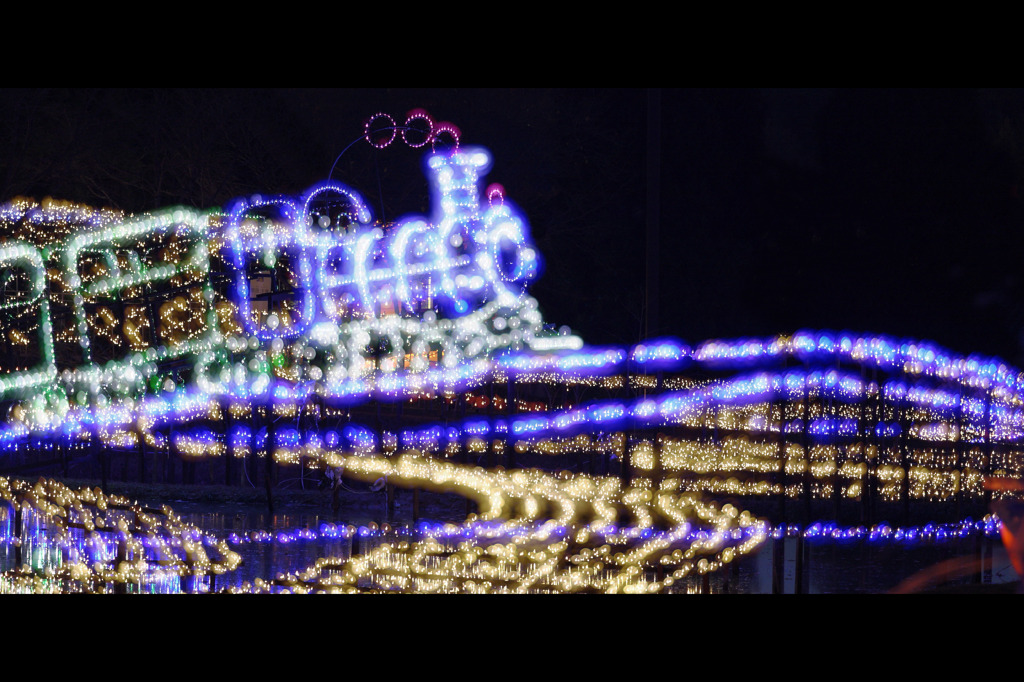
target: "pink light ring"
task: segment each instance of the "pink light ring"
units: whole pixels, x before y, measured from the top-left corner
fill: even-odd
[[[247,333],[265,341],[274,338],[292,338],[303,333],[314,320],[316,297],[310,284],[313,277],[308,236],[301,219],[302,213],[292,201],[284,197],[268,199],[254,197],[252,201],[241,200],[235,204],[228,217],[227,233],[232,255],[231,262],[235,276],[235,292],[239,315]],[[300,308],[302,312],[299,323],[291,326],[269,329],[264,325],[257,325],[252,319],[251,293],[247,271],[248,252],[277,250],[283,246],[298,256],[298,270],[301,295]],[[278,208],[290,226],[280,241],[264,228],[255,238],[246,238],[241,235],[240,224],[250,212],[270,207]]]
[[[441,122],[434,126],[431,142],[431,149],[437,151],[437,143],[440,138],[442,133],[447,133],[453,138],[453,144],[450,151],[454,153],[458,152],[461,133],[458,127],[451,123],[447,122]]]
[[[387,147],[393,142],[397,135],[397,127],[393,118],[390,115],[380,112],[370,117],[367,121],[364,128],[364,137],[370,145],[378,149],[382,149]],[[389,127],[382,128],[381,130],[391,129],[391,136],[385,143],[376,143],[371,137],[371,125],[379,119],[385,119],[390,123]]]
[[[415,109],[408,113],[404,126],[401,132],[403,140],[410,148],[419,148],[433,142],[435,133],[434,128],[434,122],[428,112],[422,109]],[[411,143],[408,138],[407,133],[410,128],[410,124],[416,120],[423,120],[427,122],[429,130],[424,141],[418,144]]]
[[[501,206],[504,202],[505,188],[499,183],[491,183],[484,192],[490,207],[494,207],[496,205]]]
[[[369,224],[372,220],[372,216],[364,200],[358,192],[341,183],[326,182],[312,187],[306,192],[301,201],[303,206],[300,225],[306,226],[310,224],[310,205],[317,196],[329,192],[333,192],[347,196],[352,206],[356,220],[361,225]]]

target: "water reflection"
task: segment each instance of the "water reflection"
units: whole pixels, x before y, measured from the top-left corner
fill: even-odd
[[[835,541],[821,539],[799,543],[795,537],[773,538],[745,558],[723,569],[679,582],[665,590],[669,593],[754,594],[790,593],[823,594],[864,594],[890,592],[907,580],[949,560],[980,563],[982,569],[944,581],[920,584],[921,591],[945,585],[1015,585],[1019,579],[998,536],[998,524],[990,519],[987,528],[981,524],[955,524],[966,529],[957,535],[938,530],[908,529],[906,536],[916,533],[919,537],[905,540],[903,531],[890,530],[888,542],[864,533],[863,539]],[[376,524],[363,518],[357,524],[335,524],[332,515],[300,512],[271,515],[257,508],[230,513],[204,511],[195,506],[181,516],[188,522],[227,539],[244,560],[237,570],[218,579],[218,588],[237,588],[260,579],[298,573],[323,559],[347,560],[356,555],[365,554],[387,542],[416,537],[416,529],[403,525],[381,533]],[[799,566],[797,552],[804,552]],[[892,539],[899,531],[900,541]]]
[[[104,566],[115,572],[119,563],[142,559],[147,563],[147,569],[135,580],[118,584],[115,580],[106,581],[105,591],[133,593],[168,594],[204,592],[210,589],[209,577],[195,575],[182,577],[177,568],[165,560],[157,543],[140,543],[143,548],[141,556],[133,556],[139,550],[138,546],[128,549],[122,535],[117,532],[97,532],[75,527],[60,529],[55,527],[51,518],[29,507],[20,510],[20,532],[16,532],[15,520],[19,515],[11,503],[0,503],[0,575],[0,593],[97,591],[95,585],[86,585],[86,572],[74,570],[78,565]]]
[[[7,593],[97,593],[189,593],[213,591],[215,576],[235,569],[241,557],[228,547],[228,543],[183,522],[169,509],[149,509],[97,489],[73,491],[57,481],[41,479],[34,484],[0,477],[0,592]]]
[[[202,593],[211,591],[516,591],[532,583],[536,591],[602,591],[622,585],[622,578],[613,568],[622,558],[601,554],[617,536],[629,536],[633,547],[663,540],[652,530],[595,530],[592,542],[582,541],[578,531],[554,524],[515,525],[502,522],[399,523],[394,528],[353,514],[352,523],[336,523],[333,515],[300,509],[270,515],[264,507],[232,508],[178,502],[161,512],[96,496],[83,508],[80,498],[61,513],[47,504],[44,486],[37,482],[34,507],[15,498],[0,500],[0,592],[70,592]],[[1017,575],[999,538],[999,524],[990,516],[980,522],[891,529],[885,523],[871,528],[835,529],[834,524],[771,529],[765,536],[745,536],[739,527],[716,537],[706,531],[691,532],[679,546],[698,547],[728,537],[736,547],[753,541],[744,557],[727,553],[709,554],[694,563],[696,570],[675,580],[668,572],[685,558],[679,548],[659,561],[636,562],[644,573],[627,575],[631,585],[655,586],[660,593],[886,593],[917,576],[915,592],[937,587],[923,580],[953,560],[963,574],[951,582],[962,585],[1017,583]],[[229,564],[199,560],[206,552],[234,558]],[[708,555],[723,558],[714,571],[708,567]],[[565,551],[567,538],[576,543],[571,552]],[[561,555],[549,548],[562,545]]]

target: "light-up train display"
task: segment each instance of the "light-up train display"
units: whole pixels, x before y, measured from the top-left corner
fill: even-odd
[[[424,167],[432,192],[432,213],[379,226],[358,191],[330,180],[297,197],[248,197],[222,210],[175,208],[133,216],[57,202],[12,201],[0,208],[0,224],[16,237],[0,244],[0,330],[7,353],[0,363],[0,454],[27,442],[95,442],[118,448],[148,447],[194,459],[266,452],[275,462],[330,469],[358,479],[457,492],[476,502],[478,513],[463,526],[472,546],[446,549],[433,540],[400,543],[285,581],[290,589],[485,591],[659,591],[690,575],[713,571],[763,542],[768,528],[747,512],[702,501],[703,494],[744,498],[948,500],[982,496],[985,475],[1020,477],[1024,424],[1024,374],[995,359],[957,355],[931,343],[844,332],[804,332],[771,338],[688,344],[660,338],[628,348],[588,348],[579,337],[547,326],[527,288],[542,272],[525,217],[497,189],[483,187],[492,160],[484,149],[456,146],[426,154]],[[453,398],[485,407],[463,410],[439,423],[385,426],[351,411],[370,402]],[[586,456],[590,473],[556,474],[533,468],[509,471],[471,466],[465,453],[496,453],[558,461]],[[586,400],[520,401],[509,391],[500,407],[492,386],[511,384],[592,391]],[[616,462],[617,474],[594,469],[599,456]]]
[[[363,400],[382,385],[392,389],[426,372],[431,354],[449,369],[493,354],[496,349],[521,346],[551,349],[579,344],[579,339],[545,333],[535,301],[524,294],[526,285],[538,274],[539,258],[529,243],[524,221],[502,197],[493,205],[482,205],[479,179],[490,160],[482,149],[430,155],[427,166],[435,189],[435,219],[407,218],[385,232],[370,223],[370,214],[357,192],[335,182],[317,186],[297,201],[286,198],[241,200],[226,215],[180,208],[127,219],[101,229],[81,233],[41,251],[27,242],[7,244],[0,253],[0,265],[22,270],[31,282],[24,298],[6,303],[6,308],[39,306],[36,334],[42,353],[38,366],[0,378],[0,397],[19,396],[35,391],[51,404],[55,382],[65,390],[69,404],[116,402],[144,394],[159,365],[187,356],[195,359],[195,382],[207,395],[285,396],[316,392],[329,398]],[[62,295],[72,303],[74,323],[70,331],[80,346],[81,365],[57,369],[49,302],[44,294],[44,261],[59,263]],[[254,310],[253,270],[263,266],[266,276],[290,279],[277,294],[283,310]],[[296,352],[289,383],[275,382],[255,356],[282,351],[286,342]],[[342,231],[320,228],[331,220],[315,213],[317,201],[332,195],[342,198],[352,220]],[[210,242],[218,244],[232,279],[219,301],[211,279]],[[123,358],[102,361],[97,349],[111,330],[132,348]],[[161,319],[156,323],[152,306],[126,304],[142,292],[162,289],[179,294],[159,304]],[[26,424],[45,428],[37,410],[29,409]],[[225,360],[225,352],[248,357],[249,362]],[[147,249],[164,257],[147,263]],[[151,343],[155,327],[163,343]],[[222,326],[224,307],[232,310]]]

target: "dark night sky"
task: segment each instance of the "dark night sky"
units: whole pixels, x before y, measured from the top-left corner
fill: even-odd
[[[651,91],[644,89],[505,89],[15,90],[0,91],[0,190],[4,195],[52,196],[134,210],[184,203],[210,208],[245,194],[298,193],[326,177],[335,159],[362,131],[362,120],[381,110],[398,118],[417,106],[461,128],[463,143],[488,147],[495,160],[487,181],[500,182],[527,217],[547,268],[533,289],[548,322],[569,325],[588,342],[626,344],[642,339],[645,236],[651,186],[659,188],[659,330],[694,343],[708,338],[785,334],[804,328],[850,329],[934,340],[958,352],[995,354],[1024,367],[1024,281],[1018,265],[1024,243],[1024,90],[658,89],[660,125],[649,130]],[[376,151],[361,142],[344,153],[333,177],[362,192],[377,215],[392,219],[428,208],[419,154],[400,147]],[[652,140],[660,160],[656,176],[648,171]]]

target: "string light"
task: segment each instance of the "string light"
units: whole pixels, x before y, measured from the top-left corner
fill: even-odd
[[[927,342],[845,332],[811,331],[758,339],[711,340],[692,347],[675,339],[650,339],[629,348],[589,348],[567,328],[552,332],[527,290],[542,269],[527,223],[497,183],[480,190],[492,158],[483,148],[459,147],[460,130],[416,109],[399,129],[391,115],[379,112],[367,121],[363,136],[381,150],[400,136],[409,147],[432,146],[424,165],[432,193],[433,214],[377,225],[360,193],[338,182],[320,183],[298,198],[253,196],[236,201],[227,212],[175,208],[135,216],[47,199],[41,204],[20,197],[0,207],[0,227],[13,238],[0,245],[0,262],[15,293],[0,302],[0,338],[39,357],[31,368],[4,359],[0,398],[11,409],[0,429],[0,450],[15,451],[27,442],[148,446],[190,458],[263,455],[283,464],[343,470],[346,475],[456,492],[476,502],[481,516],[456,528],[478,539],[455,549],[433,540],[387,543],[346,563],[303,574],[252,589],[383,589],[490,591],[658,591],[693,573],[713,571],[765,540],[767,528],[745,512],[704,502],[699,495],[862,497],[871,487],[884,499],[947,500],[959,495],[980,496],[985,473],[1020,476],[1023,465],[1015,448],[1024,435],[1024,374],[996,359],[957,354]],[[487,470],[454,462],[463,453],[605,456],[628,465],[634,477],[556,476],[533,470]],[[436,400],[466,408],[467,415],[443,424],[393,430],[360,424],[345,410],[368,401]],[[551,389],[599,389],[615,397],[536,401],[484,394],[483,387],[505,383]],[[228,426],[227,417],[296,420],[269,433],[239,422]],[[24,589],[50,589],[56,584],[25,575]],[[139,582],[139,566],[112,580]],[[345,426],[319,427],[320,416],[342,419]],[[668,579],[649,575],[655,565],[673,569]],[[438,151],[441,135],[453,139],[450,149]],[[422,143],[406,134],[426,126]],[[65,327],[53,329],[55,310]]]
[[[224,539],[219,540],[180,520],[171,509],[149,510],[121,496],[106,495],[98,489],[85,488],[75,491],[57,481],[41,479],[34,484],[0,476],[0,543],[19,547],[24,564],[0,575],[0,593],[81,592],[105,593],[121,591],[167,592],[197,591],[209,586],[209,577],[224,574],[237,568],[241,558]],[[12,524],[15,509],[21,520],[20,528]]]

